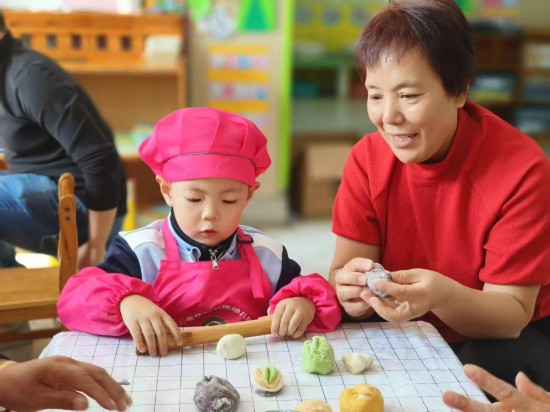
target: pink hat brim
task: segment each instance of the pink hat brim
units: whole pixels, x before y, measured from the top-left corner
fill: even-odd
[[[192,154],[177,156],[169,160],[163,165],[162,172],[162,176],[170,183],[181,181],[205,178],[226,178],[242,182],[250,186],[254,185],[256,177],[255,168],[253,162],[249,159],[245,157],[230,155],[210,153],[203,153],[201,154]]]

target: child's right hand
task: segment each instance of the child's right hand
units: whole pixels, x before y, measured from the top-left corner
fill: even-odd
[[[316,304],[306,297],[297,296],[282,300],[278,303],[273,314],[271,333],[280,336],[289,336],[294,338],[298,338],[304,334],[307,328],[314,318],[316,313]]]
[[[138,351],[142,353],[147,352],[152,356],[157,356],[157,344],[159,356],[165,356],[168,352],[167,331],[171,334],[178,345],[182,344],[182,338],[177,324],[166,312],[148,299],[140,295],[128,295],[120,302],[120,311],[124,322],[133,338],[135,344]]]

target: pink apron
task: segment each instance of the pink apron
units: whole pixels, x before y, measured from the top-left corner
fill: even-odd
[[[157,278],[153,286],[156,292],[158,300],[157,304],[173,318],[179,326],[197,326],[236,322],[253,319],[267,315],[271,293],[271,287],[267,277],[252,246],[252,240],[248,235],[244,235],[240,227],[237,231],[237,243],[241,259],[237,260],[215,262],[211,261],[189,262],[180,261],[177,244],[165,219],[162,229],[166,252],[166,260],[161,261]]]

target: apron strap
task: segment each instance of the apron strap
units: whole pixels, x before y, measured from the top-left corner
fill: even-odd
[[[237,241],[241,257],[247,260],[249,265],[251,286],[254,298],[259,299],[265,299],[266,297],[264,290],[263,284],[267,282],[266,276],[252,245],[252,241],[247,241],[239,242],[239,237],[247,238],[240,226],[237,228]]]
[[[169,227],[168,218],[166,218],[163,223],[162,230],[163,239],[165,244],[166,256],[167,261],[180,261],[179,253],[176,241]]]

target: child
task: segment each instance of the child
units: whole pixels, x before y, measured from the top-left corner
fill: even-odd
[[[242,212],[260,185],[255,179],[268,168],[271,162],[266,146],[266,138],[252,122],[242,117],[212,108],[185,108],[170,114],[157,123],[151,136],[139,146],[140,156],[154,172],[162,194],[171,211],[167,219],[156,221],[141,229],[120,233],[108,250],[105,260],[97,267],[87,268],[70,278],[62,292],[58,304],[59,317],[66,328],[102,335],[122,335],[130,332],[139,352],[167,354],[167,333],[173,335],[177,343],[181,343],[178,327],[194,326],[243,321],[267,315],[268,307],[273,315],[272,333],[284,336],[300,337],[306,330],[321,332],[332,330],[341,321],[341,313],[334,290],[321,275],[300,276],[300,266],[290,259],[284,246],[256,229],[240,225]]]

